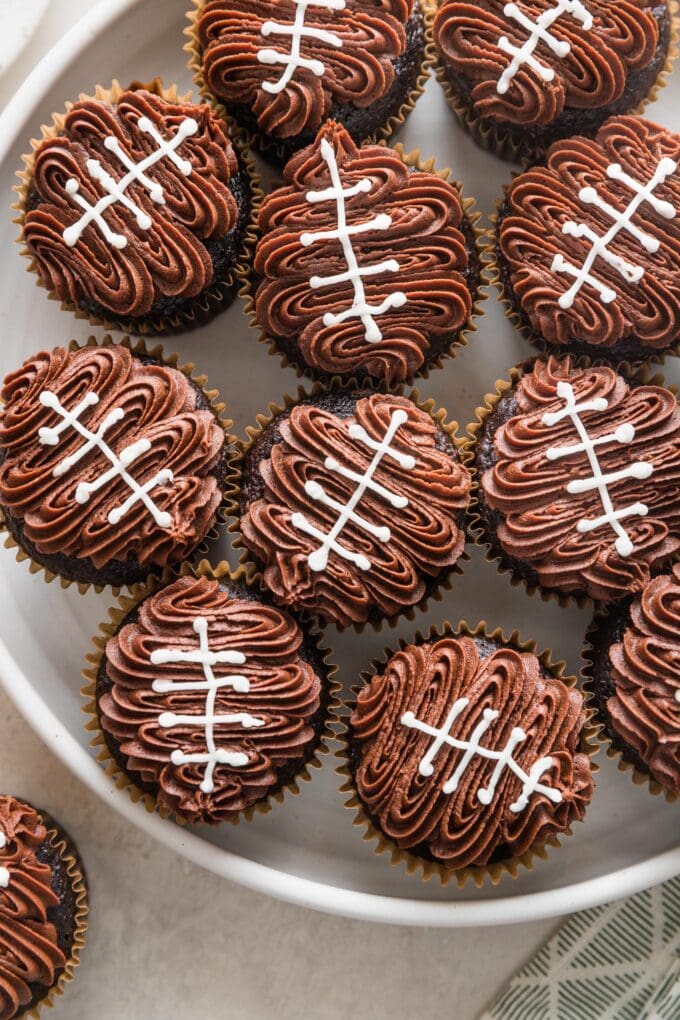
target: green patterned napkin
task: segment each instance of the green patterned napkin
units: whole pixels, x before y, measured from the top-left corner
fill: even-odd
[[[575,914],[513,979],[495,1003],[479,1020],[680,1020],[680,877],[616,903]]]

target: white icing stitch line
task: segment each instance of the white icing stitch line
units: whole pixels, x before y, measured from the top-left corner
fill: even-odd
[[[545,43],[555,55],[562,59],[567,57],[571,49],[570,43],[565,40],[559,40],[549,31],[554,23],[565,14],[580,22],[585,30],[593,29],[593,18],[584,5],[578,0],[557,0],[555,6],[541,14],[536,21],[521,11],[516,3],[506,3],[503,13],[506,17],[515,20],[531,34],[521,48],[516,47],[506,36],[500,36],[497,47],[514,58],[504,71],[497,84],[497,92],[502,95],[506,94],[512,81],[520,68],[526,64],[538,73],[543,81],[548,82],[554,80],[555,72],[536,58],[534,53],[540,41]]]
[[[608,524],[616,534],[615,548],[621,557],[630,556],[635,548],[632,541],[620,523],[624,519],[633,516],[647,516],[648,508],[644,503],[636,502],[620,509],[615,509],[607,486],[628,478],[642,480],[650,477],[654,469],[651,463],[638,460],[619,471],[604,475],[596,451],[598,446],[615,442],[624,445],[631,444],[636,434],[635,427],[628,422],[618,426],[614,432],[596,439],[591,439],[580,415],[588,411],[607,411],[608,401],[603,398],[597,398],[578,404],[571,383],[562,381],[557,384],[557,393],[565,402],[566,407],[556,412],[550,412],[543,415],[542,422],[550,428],[566,418],[571,420],[581,441],[578,445],[550,447],[546,452],[546,457],[551,461],[585,452],[592,470],[592,477],[570,481],[565,489],[569,494],[577,494],[597,490],[605,513],[594,519],[583,518],[577,522],[577,530],[581,533],[588,533]]]
[[[626,185],[635,194],[624,211],[617,209],[600,197],[594,187],[583,187],[579,193],[579,200],[586,205],[594,205],[613,220],[612,226],[603,237],[599,237],[589,226],[571,221],[564,222],[562,229],[563,234],[588,240],[591,244],[590,251],[581,267],[576,266],[559,253],[555,255],[551,267],[553,272],[568,274],[576,278],[571,288],[559,298],[559,306],[564,309],[570,308],[583,285],[588,284],[596,290],[602,302],[606,304],[614,301],[617,296],[615,291],[592,275],[591,271],[597,258],[601,258],[611,266],[629,283],[639,283],[645,272],[642,266],[631,264],[610,250],[609,246],[621,231],[626,230],[635,238],[648,253],[653,254],[659,250],[660,242],[632,223],[632,217],[644,202],[649,203],[655,211],[665,219],[675,219],[676,211],[670,203],[660,199],[653,194],[654,190],[677,171],[677,162],[665,156],[659,162],[654,174],[648,183],[643,185],[624,172],[620,164],[610,164],[607,168],[607,176]]]
[[[305,484],[305,490],[312,500],[337,511],[339,515],[330,532],[326,533],[315,526],[301,513],[294,513],[291,518],[292,526],[319,540],[322,544],[306,558],[312,571],[321,571],[326,568],[330,550],[367,572],[371,567],[371,561],[361,553],[356,553],[336,541],[349,520],[383,543],[387,543],[392,535],[388,526],[377,527],[354,511],[368,489],[396,509],[404,509],[408,504],[408,498],[393,493],[372,479],[383,458],[387,456],[394,460],[405,470],[412,470],[416,463],[415,458],[392,448],[390,444],[400,426],[408,420],[407,411],[399,409],[393,412],[385,437],[382,442],[377,442],[370,437],[362,426],[355,423],[349,426],[348,435],[376,452],[365,473],[361,475],[343,466],[333,457],[326,457],[324,464],[326,469],[358,484],[348,503],[343,505],[330,497],[320,483],[310,480]]]
[[[381,213],[369,220],[355,225],[348,225],[345,199],[357,194],[370,192],[372,185],[370,179],[363,178],[349,188],[343,188],[333,146],[325,139],[321,139],[320,152],[329,169],[332,184],[331,188],[307,192],[306,199],[309,203],[335,201],[338,229],[325,231],[305,232],[300,235],[300,242],[303,247],[325,240],[340,240],[348,270],[339,274],[323,277],[313,275],[308,283],[312,289],[337,286],[348,281],[352,283],[354,294],[351,307],[338,314],[327,312],[323,318],[324,326],[338,325],[351,318],[360,318],[364,326],[366,342],[375,343],[382,339],[382,334],[374,318],[393,308],[403,307],[407,300],[406,294],[398,290],[391,293],[378,305],[370,305],[366,299],[363,278],[388,272],[397,274],[400,268],[397,259],[388,259],[371,266],[360,267],[351,240],[352,236],[375,230],[384,231],[391,227],[392,219],[389,214]]]
[[[236,723],[247,729],[264,726],[266,720],[259,719],[245,712],[226,714],[214,714],[218,689],[228,686],[240,693],[248,693],[250,686],[248,678],[240,674],[230,674],[220,677],[215,676],[213,669],[217,664],[241,665],[246,662],[246,656],[241,652],[229,650],[215,652],[210,649],[208,634],[208,620],[198,616],[193,623],[193,628],[199,639],[199,647],[192,651],[184,651],[174,648],[156,649],[151,653],[150,660],[153,665],[180,663],[193,663],[202,665],[204,681],[176,682],[158,679],[153,681],[152,688],[155,693],[194,692],[206,691],[205,713],[200,715],[183,715],[168,711],[160,714],[158,721],[162,728],[203,724],[207,753],[186,753],[178,749],[173,750],[171,758],[172,764],[179,765],[190,763],[207,765],[200,789],[206,794],[214,791],[213,777],[215,765],[219,763],[238,768],[246,767],[249,761],[248,754],[231,751],[215,746],[214,725]]]
[[[324,76],[325,66],[321,60],[304,58],[301,54],[301,43],[303,39],[313,39],[337,48],[342,48],[342,40],[336,33],[317,27],[305,25],[305,16],[309,7],[316,7],[331,11],[343,10],[346,5],[345,0],[294,0],[296,8],[294,22],[289,24],[268,20],[260,27],[262,36],[282,35],[291,37],[291,47],[290,54],[284,54],[270,48],[263,48],[258,51],[257,58],[260,63],[268,65],[284,64],[284,70],[280,78],[275,82],[263,81],[262,89],[271,94],[277,94],[285,89],[299,68],[307,69],[318,77]]]
[[[120,477],[131,490],[131,496],[119,506],[112,509],[107,516],[108,524],[116,525],[139,502],[143,503],[159,528],[168,529],[172,524],[171,514],[158,508],[148,493],[157,486],[173,482],[173,472],[166,468],[160,470],[150,479],[141,486],[126,470],[138,457],[152,449],[149,439],[142,439],[124,448],[118,456],[105,441],[105,432],[124,417],[123,408],[116,408],[108,414],[94,434],[78,419],[87,408],[98,404],[100,398],[94,393],[88,393],[72,411],[67,411],[61,404],[56,394],[48,390],[43,390],[38,399],[42,405],[56,412],[63,419],[55,428],[41,427],[38,432],[39,441],[42,445],[57,446],[63,432],[72,427],[86,442],[73,454],[61,460],[54,468],[52,474],[55,478],[63,476],[94,448],[103,453],[112,466],[92,482],[81,482],[76,488],[75,501],[82,505],[88,502],[90,496],[115,478]]]
[[[434,759],[444,745],[464,751],[452,775],[443,785],[442,791],[446,796],[455,792],[470,762],[477,756],[497,762],[487,787],[478,789],[477,798],[485,807],[491,804],[504,769],[508,768],[523,782],[519,797],[510,806],[510,812],[519,813],[526,807],[532,794],[541,793],[554,803],[560,803],[563,798],[559,790],[541,783],[540,778],[556,764],[552,757],[544,757],[536,761],[527,775],[513,758],[514,749],[526,740],[527,734],[519,727],[514,727],[503,750],[499,751],[484,747],[478,742],[499,715],[498,711],[485,708],[481,720],[475,728],[469,740],[461,740],[451,736],[451,730],[455,721],[469,704],[469,699],[463,697],[455,701],[440,730],[418,719],[412,711],[405,712],[401,718],[401,724],[431,736],[434,740],[419,764],[419,774],[427,778],[434,773]]]
[[[10,876],[8,869],[3,866],[0,866],[0,888],[6,888],[9,886]],[[0,849],[2,849],[6,846],[7,842],[4,832],[0,831]]]
[[[126,193],[127,188],[134,182],[141,184],[148,192],[151,199],[155,204],[164,205],[165,201],[162,185],[148,178],[145,172],[164,158],[168,158],[185,177],[192,173],[192,163],[179,157],[175,151],[186,138],[196,134],[199,130],[197,122],[192,118],[185,118],[180,124],[176,133],[170,141],[164,140],[148,117],[142,116],[137,123],[140,130],[151,137],[159,148],[137,164],[133,163],[115,136],[106,136],[104,146],[117,157],[128,171],[122,179],[115,181],[97,159],[92,158],[87,161],[87,170],[91,177],[101,185],[107,193],[93,206],[79,192],[80,184],[74,177],[67,180],[65,187],[67,194],[85,211],[82,217],[63,231],[63,239],[69,247],[75,246],[87,226],[92,222],[96,223],[106,240],[117,249],[125,248],[128,242],[126,237],[111,230],[103,217],[103,212],[118,201],[133,214],[140,229],[149,231],[153,221]]]

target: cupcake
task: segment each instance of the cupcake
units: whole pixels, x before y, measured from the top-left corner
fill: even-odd
[[[650,781],[655,792],[662,788],[672,799],[680,796],[680,565],[676,564],[671,572],[654,577],[632,601],[595,617],[589,636],[590,646],[586,654],[588,683],[606,737],[611,743],[612,752]]]
[[[222,104],[263,154],[284,160],[297,150],[312,143],[321,123],[330,116],[342,124],[356,142],[387,136],[402,123],[426,82],[426,25],[419,0],[194,0],[195,9],[189,13],[190,63],[202,94],[223,110]]]
[[[323,657],[312,639],[289,613],[273,606],[252,582],[223,570],[197,576],[190,573],[164,585],[117,617],[115,627],[88,675],[92,685],[84,691],[95,699],[90,706],[103,736],[105,760],[110,759],[110,770],[122,777],[122,783],[145,795],[149,807],[155,805],[185,822],[217,824],[251,814],[254,807],[268,808],[270,800],[286,788],[296,789],[296,778],[306,778],[325,735],[330,697]]]
[[[385,146],[357,147],[343,126],[328,120],[311,146],[293,156],[284,170],[284,186],[267,196],[259,214],[259,239],[251,282],[251,308],[262,335],[290,363],[313,377],[367,377],[392,384],[406,381],[440,361],[456,343],[463,343],[478,292],[480,265],[475,233],[476,215],[468,214],[472,203],[462,200],[458,186],[448,181],[449,176]]]
[[[82,866],[75,848],[67,834],[48,816],[12,796],[2,795],[0,799],[0,1020],[11,1020],[28,1015],[37,1016],[37,1009],[44,1005],[50,1006],[71,979],[85,941],[87,906],[87,895]]]
[[[202,388],[204,380],[191,378],[190,367],[181,370],[155,356],[110,343],[39,352],[6,378],[2,392],[4,408],[0,417],[0,508],[11,539],[34,564],[52,575],[84,585],[130,585],[190,556],[215,526],[229,472],[230,445],[214,394]]]
[[[537,360],[513,375],[511,384],[501,382],[474,426],[474,463],[477,477],[476,512],[480,539],[489,543],[492,554],[519,579],[544,592],[615,602],[643,590],[651,575],[680,549],[680,503],[678,499],[677,465],[680,454],[680,414],[675,395],[661,385],[647,384],[606,366],[580,367],[570,356]]]
[[[578,137],[551,146],[544,165],[526,171],[515,178],[500,209],[497,228],[497,270],[512,317],[532,341],[612,360],[639,360],[678,347],[680,333],[680,137],[642,118],[620,117],[606,121],[594,140]]]
[[[505,641],[498,631],[489,637],[481,624],[474,632],[462,624],[457,631],[409,644],[388,659],[360,691],[350,717],[347,772],[360,819],[380,841],[380,850],[391,849],[393,861],[405,860],[411,870],[420,865],[426,877],[437,872],[444,883],[454,876],[461,886],[468,877],[480,884],[487,873],[495,883],[505,871],[515,875],[520,864],[530,867],[532,858],[582,818],[595,787],[584,737],[585,714],[582,695],[561,680],[561,669],[529,647]]]
[[[456,114],[478,143],[502,157],[517,161],[538,159],[553,142],[575,135],[594,136],[607,117],[634,111],[655,97],[657,85],[668,68],[674,4],[660,0],[528,0],[510,4],[500,0],[483,0],[474,4],[450,0],[441,0],[434,23],[434,35],[438,58],[438,76]]]
[[[342,626],[376,623],[422,604],[444,581],[464,553],[464,521],[471,485],[470,475],[460,459],[455,438],[456,424],[445,425],[443,413],[403,396],[360,389],[317,388],[314,393],[279,409],[253,436],[243,456],[240,502],[240,530],[242,542],[263,574],[264,581],[280,604]]]
[[[139,334],[179,332],[201,324],[232,300],[247,259],[246,240],[251,212],[252,188],[249,172],[230,139],[226,123],[205,104],[195,105],[155,82],[146,87],[135,84],[124,90],[115,81],[110,89],[97,88],[95,96],[83,96],[54,118],[25,160],[19,204],[22,243],[34,269],[51,296],[94,323]]]

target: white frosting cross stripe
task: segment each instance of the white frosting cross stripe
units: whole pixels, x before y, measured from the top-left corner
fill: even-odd
[[[239,651],[227,650],[216,652],[210,649],[208,634],[208,619],[198,616],[191,625],[199,640],[199,648],[187,651],[176,648],[155,649],[149,658],[153,665],[174,664],[201,664],[204,676],[204,681],[177,682],[161,679],[154,680],[152,686],[153,691],[160,694],[187,691],[206,691],[205,714],[183,714],[167,711],[159,714],[158,723],[163,728],[171,728],[184,725],[193,726],[200,723],[204,728],[207,752],[187,753],[178,748],[172,751],[171,760],[174,765],[190,764],[206,764],[206,771],[199,788],[205,793],[211,793],[214,789],[213,775],[216,764],[226,764],[235,768],[248,766],[249,758],[245,753],[216,747],[214,727],[221,724],[237,724],[247,729],[265,726],[265,720],[257,718],[246,712],[215,714],[217,691],[223,687],[229,687],[240,693],[249,693],[250,686],[248,678],[239,674],[232,674],[216,677],[212,668],[220,664],[241,665],[246,662],[246,656]]]
[[[555,74],[554,70],[537,59],[534,54],[539,42],[545,43],[555,55],[562,59],[567,57],[571,49],[570,43],[566,40],[558,40],[550,31],[554,23],[565,14],[580,22],[586,31],[592,29],[594,23],[591,15],[580,0],[557,0],[555,6],[541,14],[536,21],[521,11],[516,3],[506,3],[503,12],[505,16],[516,21],[529,33],[529,37],[521,48],[516,46],[505,36],[501,36],[498,41],[499,48],[514,58],[502,74],[497,84],[497,92],[502,95],[507,93],[511,82],[522,65],[529,65],[546,82],[553,81]]]
[[[399,409],[393,412],[385,437],[381,442],[377,442],[369,436],[363,427],[355,422],[348,427],[348,435],[374,450],[375,454],[365,473],[359,474],[341,465],[336,458],[329,456],[325,458],[324,465],[326,469],[358,484],[347,504],[341,504],[329,496],[321,484],[312,480],[306,481],[305,490],[311,499],[337,511],[339,515],[330,532],[324,532],[311,523],[302,513],[297,512],[292,515],[291,522],[294,527],[319,540],[322,544],[306,558],[312,571],[322,571],[327,565],[330,550],[367,572],[371,567],[371,561],[361,553],[356,553],[339,543],[337,539],[347,523],[351,521],[381,542],[386,544],[392,535],[388,526],[376,526],[354,511],[368,489],[397,509],[404,509],[408,504],[408,498],[392,492],[372,479],[385,455],[392,458],[405,470],[412,470],[415,466],[415,458],[391,447],[391,442],[399,428],[409,419],[406,410]]]
[[[392,225],[392,217],[386,213],[381,213],[366,221],[351,225],[347,223],[346,199],[360,193],[371,192],[372,184],[370,179],[364,178],[348,188],[343,188],[334,149],[327,139],[322,139],[320,146],[321,155],[328,167],[332,183],[331,187],[317,191],[308,191],[305,196],[308,203],[334,201],[336,206],[337,229],[303,232],[300,236],[300,244],[305,247],[324,240],[340,240],[347,268],[344,272],[323,277],[314,275],[310,278],[309,285],[313,289],[335,286],[348,282],[352,283],[354,293],[351,307],[337,314],[326,312],[323,317],[324,326],[339,325],[351,318],[359,318],[364,326],[365,340],[370,343],[377,343],[383,338],[375,318],[394,308],[399,308],[406,304],[407,296],[399,290],[394,291],[376,306],[368,303],[363,282],[364,278],[386,273],[398,273],[400,268],[397,259],[387,259],[371,266],[360,266],[350,238],[371,231],[385,231]]]
[[[419,763],[419,773],[426,778],[434,773],[434,759],[445,745],[464,752],[453,773],[441,788],[446,796],[456,791],[464,774],[474,757],[480,757],[497,762],[487,786],[477,791],[477,799],[484,805],[490,805],[503,772],[507,767],[522,781],[522,787],[519,797],[510,806],[509,810],[516,814],[525,809],[532,793],[540,793],[554,803],[560,803],[563,798],[559,790],[540,783],[541,777],[555,765],[553,757],[544,757],[536,761],[527,774],[513,758],[514,750],[527,739],[526,733],[519,727],[514,727],[504,748],[500,752],[484,747],[479,742],[494,720],[498,718],[500,712],[488,708],[484,709],[481,719],[468,740],[461,740],[450,735],[453,724],[469,705],[469,698],[456,699],[442,727],[436,728],[418,719],[412,711],[405,712],[401,717],[401,724],[433,737],[433,742]]]
[[[599,445],[615,443],[626,445],[632,442],[636,433],[635,426],[628,422],[618,426],[613,433],[592,440],[580,416],[587,411],[606,411],[609,405],[605,397],[577,403],[572,384],[561,380],[557,385],[557,395],[565,401],[565,407],[559,411],[544,413],[541,421],[550,428],[567,417],[572,421],[581,441],[578,445],[550,447],[546,452],[547,459],[551,461],[581,453],[586,453],[593,477],[582,479],[574,479],[567,484],[566,491],[572,495],[597,490],[605,513],[593,519],[584,518],[578,521],[577,530],[581,533],[588,533],[608,524],[617,535],[615,547],[620,556],[627,558],[634,550],[633,542],[619,522],[631,516],[646,516],[649,508],[643,503],[637,502],[615,510],[608,486],[629,478],[639,480],[647,479],[653,474],[654,466],[647,461],[636,461],[615,472],[604,474],[595,450]]]
[[[343,10],[346,5],[345,0],[295,0],[295,15],[293,24],[282,23],[271,20],[265,21],[260,29],[262,36],[282,35],[291,37],[290,54],[281,53],[271,48],[260,49],[257,54],[257,58],[260,63],[268,65],[284,64],[284,70],[280,78],[275,82],[263,81],[262,90],[271,94],[277,94],[285,89],[299,68],[307,69],[317,77],[323,76],[326,67],[321,60],[314,58],[306,58],[301,55],[301,43],[303,39],[313,39],[337,48],[342,48],[342,39],[337,34],[319,27],[305,25],[305,16],[309,7],[316,7],[331,11]]]
[[[634,237],[649,254],[655,254],[660,249],[660,241],[641,230],[631,219],[645,201],[662,217],[669,220],[675,218],[676,212],[672,204],[653,194],[654,190],[677,171],[677,162],[665,156],[659,162],[652,178],[645,184],[638,182],[623,170],[619,163],[610,164],[606,171],[609,178],[624,184],[635,194],[623,211],[616,208],[602,198],[593,187],[583,187],[579,193],[579,199],[586,205],[593,205],[613,220],[613,224],[604,236],[600,236],[586,224],[567,221],[562,225],[562,233],[577,238],[584,238],[590,242],[591,248],[581,267],[576,266],[559,253],[555,255],[551,267],[553,272],[561,273],[576,277],[573,286],[559,298],[559,307],[569,309],[585,283],[595,288],[603,304],[612,303],[618,296],[613,289],[593,275],[591,271],[597,259],[601,258],[612,267],[629,283],[639,283],[645,273],[644,267],[632,264],[612,251],[609,246],[621,231],[626,231]]]
[[[9,870],[5,866],[0,866],[0,888],[6,888],[9,886],[10,876]],[[4,849],[7,844],[7,840],[4,832],[0,831],[0,849]]]

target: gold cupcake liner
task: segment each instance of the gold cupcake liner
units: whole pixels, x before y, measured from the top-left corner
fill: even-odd
[[[478,282],[469,317],[450,346],[430,363],[426,363],[403,383],[411,385],[415,377],[427,379],[433,369],[441,369],[445,362],[454,358],[458,349],[468,345],[469,338],[478,331],[477,321],[485,316],[485,312],[482,306],[487,296],[487,286],[491,282],[488,271],[488,263],[491,256],[491,236],[489,231],[481,225],[482,214],[476,207],[476,199],[464,195],[462,182],[452,179],[452,172],[450,168],[437,169],[434,156],[424,160],[417,148],[407,153],[401,143],[396,143],[393,147],[398,156],[408,168],[431,174],[453,185],[459,194],[464,217],[472,233],[474,241],[473,246],[478,262]],[[246,302],[244,311],[250,325],[258,334],[258,341],[266,346],[270,355],[277,356],[284,368],[290,367],[294,369],[298,378],[324,379],[333,378],[343,379],[348,377],[300,365],[297,361],[290,361],[286,354],[280,350],[275,339],[260,329],[256,314],[256,292],[251,272],[246,279],[240,293]],[[375,386],[381,385],[385,382],[369,377]]]
[[[224,416],[226,404],[221,400],[217,389],[207,387],[208,380],[206,375],[194,373],[195,366],[192,362],[182,363],[178,353],[165,354],[160,343],[150,348],[143,339],[133,339],[127,336],[116,342],[108,333],[101,341],[92,335],[84,342],[69,341],[68,348],[71,352],[90,347],[120,346],[127,348],[135,356],[153,359],[166,367],[178,370],[203,394],[218,423],[224,429],[227,448],[227,465],[221,504],[217,512],[215,521],[189,558],[194,561],[208,553],[208,543],[218,537],[220,527],[228,524],[229,508],[233,503],[239,477],[238,467],[238,440],[231,430],[234,421]],[[125,586],[117,586],[71,580],[53,571],[31,556],[14,538],[8,528],[3,511],[0,506],[0,537],[4,531],[4,548],[15,550],[16,562],[28,562],[30,574],[42,574],[44,581],[49,584],[58,577],[63,590],[75,585],[81,595],[92,589],[98,593],[107,589],[116,597]],[[160,573],[163,568],[149,569],[145,585]]]
[[[37,285],[47,292],[48,299],[58,301],[63,309],[73,313],[77,319],[89,321],[91,325],[143,336],[182,333],[205,323],[231,304],[248,275],[257,237],[256,230],[258,211],[264,194],[254,162],[248,150],[243,144],[228,117],[224,116],[229,128],[229,136],[249,181],[251,193],[251,210],[244,234],[240,256],[225,278],[211,284],[201,298],[194,301],[190,312],[178,313],[153,323],[131,318],[101,317],[89,314],[69,300],[61,300],[54,290],[50,289],[39,272],[36,260],[26,244],[24,235],[25,205],[33,177],[36,150],[46,140],[56,138],[64,129],[66,115],[75,104],[69,100],[63,113],[53,113],[51,124],[41,126],[41,137],[30,139],[31,151],[22,157],[24,168],[16,172],[21,184],[12,187],[19,199],[11,205],[17,213],[13,220],[21,229],[16,241],[21,247],[21,253],[28,261],[28,270],[36,276]],[[176,85],[165,88],[157,78],[140,86],[170,103],[187,103],[191,101],[191,92],[180,94]],[[77,101],[94,100],[115,104],[126,90],[115,78],[109,87],[95,86],[94,94],[80,93]]]
[[[64,969],[56,982],[32,1008],[20,1014],[20,1016],[39,1020],[42,1008],[53,1008],[58,997],[63,994],[67,986],[73,979],[75,971],[80,963],[80,955],[85,945],[89,910],[87,888],[83,872],[76,849],[65,832],[60,828],[50,828],[51,817],[45,820],[47,825],[47,842],[58,851],[60,859],[64,863],[75,899],[74,926],[73,945]]]
[[[146,598],[180,577],[190,576],[232,581],[258,591],[267,592],[260,576],[239,565],[234,571],[225,560],[213,568],[208,560],[203,560],[195,567],[185,561],[178,571],[166,570],[162,576],[151,578],[147,584],[134,586],[129,597],[121,596],[117,605],[109,609],[109,620],[102,622],[92,640],[95,649],[86,655],[87,666],[81,671],[86,683],[80,690],[86,701],[81,710],[89,717],[84,729],[95,734],[89,744],[97,750],[97,759],[118,788],[127,790],[133,803],[141,802],[149,813],[156,811],[164,819],[170,818],[183,827],[187,821],[160,803],[154,794],[141,790],[114,759],[109,749],[99,720],[96,697],[97,676],[105,653],[107,641],[117,633],[126,617]],[[323,643],[321,630],[307,627],[305,633],[312,643],[322,664],[322,701],[325,713],[324,723],[312,752],[293,779],[262,800],[257,802],[229,820],[234,826],[242,820],[250,821],[257,815],[267,814],[276,803],[281,804],[287,796],[297,796],[300,792],[300,783],[311,782],[314,771],[322,767],[324,758],[331,752],[327,742],[335,736],[340,685],[334,678],[337,668],[330,660],[331,652]]]
[[[481,148],[509,162],[531,165],[541,159],[546,150],[536,147],[528,151],[514,140],[503,123],[479,116],[455,93],[447,77],[443,62],[435,49],[434,70],[448,104],[453,111],[462,127]],[[640,115],[650,105],[656,101],[665,86],[672,71],[674,61],[680,51],[680,3],[676,0],[668,0],[670,20],[670,35],[669,48],[662,68],[647,95],[629,113]],[[435,6],[439,0],[425,0]]]
[[[423,19],[424,39],[423,57],[418,77],[415,84],[397,112],[391,115],[383,126],[365,138],[362,145],[388,139],[401,128],[424,90],[436,58],[432,30],[434,12],[430,0],[420,0],[420,7]],[[203,74],[200,43],[198,36],[198,22],[205,0],[191,0],[192,6],[187,13],[188,24],[184,31],[187,41],[183,47],[189,58],[187,65],[202,98],[209,102],[218,115],[233,122],[228,113],[228,106],[214,96],[206,84]],[[240,135],[248,149],[262,150],[258,134],[236,124],[235,129]],[[272,141],[262,156],[272,154],[280,163],[287,160],[285,147]]]
[[[530,373],[536,361],[545,361],[548,355],[534,355],[524,362],[510,369],[508,377],[496,380],[493,392],[485,393],[482,404],[475,409],[475,420],[466,426],[468,438],[464,452],[465,462],[472,476],[472,483],[468,531],[473,544],[485,551],[485,561],[495,565],[499,573],[510,575],[510,581],[513,587],[524,587],[529,596],[537,595],[546,603],[554,601],[562,608],[575,606],[581,609],[595,601],[591,597],[550,589],[545,589],[538,583],[532,583],[510,563],[498,540],[489,536],[484,523],[480,503],[481,482],[477,466],[475,451],[477,442],[489,417],[495,410],[501,399],[516,386],[524,375]],[[559,361],[570,356],[572,366],[578,369],[599,366],[610,368],[622,375],[628,383],[664,386],[672,392],[676,389],[667,383],[661,373],[652,374],[650,365],[621,362],[617,367],[603,359],[593,359],[586,356],[577,357],[564,352],[562,356],[552,353]]]
[[[561,847],[561,837],[573,835],[571,825],[560,833],[543,842],[534,844],[522,854],[484,866],[469,866],[456,870],[401,848],[374,825],[360,800],[349,761],[350,745],[348,717],[343,717],[344,731],[338,737],[341,745],[335,756],[341,761],[335,772],[343,779],[339,791],[348,795],[343,806],[353,814],[353,825],[363,829],[363,840],[374,844],[373,851],[378,856],[389,855],[391,866],[404,866],[408,875],[418,875],[424,882],[436,877],[444,887],[453,882],[460,890],[470,882],[480,889],[487,882],[495,886],[508,876],[514,880],[524,871],[531,871],[536,861],[547,859],[549,850]],[[472,627],[464,620],[454,627],[447,619],[441,626],[431,625],[427,632],[418,631],[413,639],[400,638],[396,652],[410,645],[427,643],[448,636],[480,638],[499,642],[520,652],[534,653],[543,667],[554,677],[571,689],[577,689],[577,678],[566,673],[566,664],[563,660],[553,661],[551,650],[537,651],[536,642],[522,640],[517,630],[513,630],[508,637],[500,627],[490,630],[485,620]],[[599,750],[593,721],[593,711],[584,703],[585,718],[579,749],[590,757],[592,772],[598,772],[598,765],[593,761]],[[396,651],[385,647],[383,654],[372,661],[370,668],[361,675],[361,684],[352,689],[354,695],[374,677],[381,674]],[[349,711],[353,710],[355,698],[352,703],[347,705]]]
[[[228,530],[233,536],[233,549],[241,550],[239,563],[248,572],[260,575],[263,568],[256,561],[244,542],[240,530],[240,499],[243,460],[277,416],[288,411],[302,400],[351,391],[367,396],[373,393],[387,393],[408,398],[422,411],[430,415],[445,433],[456,449],[462,464],[470,470],[469,441],[458,434],[459,422],[447,419],[447,410],[436,407],[434,399],[422,399],[417,389],[410,390],[403,386],[392,387],[372,385],[369,380],[352,378],[345,382],[334,376],[327,382],[316,381],[309,391],[299,385],[295,397],[285,392],[280,403],[270,402],[266,412],[257,415],[256,424],[246,427],[247,440],[238,440],[240,455],[236,469],[235,498],[228,508],[228,515],[233,521]],[[433,603],[441,602],[445,593],[452,590],[454,577],[464,573],[462,564],[471,559],[465,547],[453,567],[447,568],[422,600],[392,617],[375,621],[371,620],[346,626],[332,622],[339,634],[351,629],[360,635],[368,627],[379,633],[386,624],[391,630],[404,621],[414,621],[417,611],[427,612]],[[316,626],[329,625],[320,615],[294,610],[301,619]]]
[[[616,762],[618,770],[623,773],[629,773],[634,785],[640,786],[645,785],[654,796],[663,795],[668,803],[674,803],[680,800],[678,795],[654,779],[650,772],[641,770],[624,756],[625,752],[620,749],[615,739],[607,733],[607,728],[597,704],[594,670],[597,653],[594,642],[602,627],[608,623],[612,613],[620,612],[620,606],[603,606],[596,611],[586,632],[582,658],[583,664],[581,672],[583,679],[581,688],[586,698],[586,703],[593,714],[595,739],[604,750],[609,759]]]

